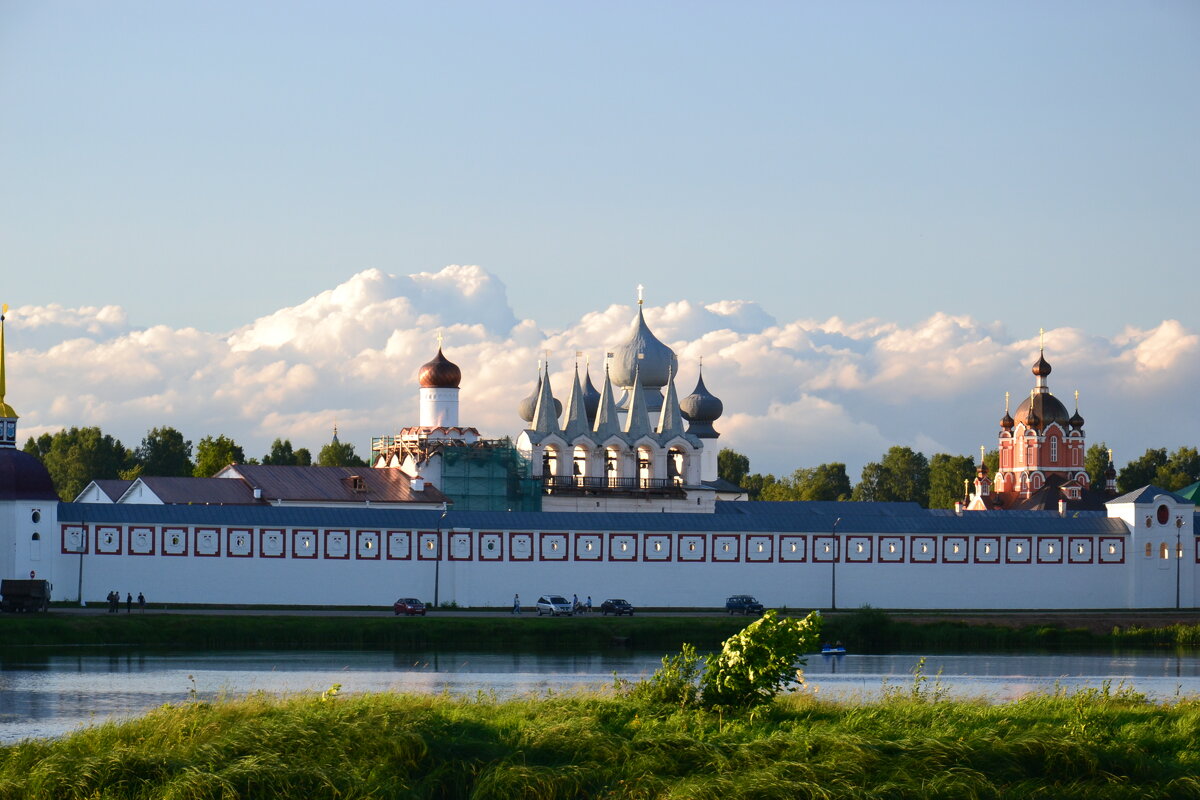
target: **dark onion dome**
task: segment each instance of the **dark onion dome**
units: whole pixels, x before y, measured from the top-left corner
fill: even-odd
[[[1071,427],[1078,430],[1083,428],[1084,424],[1084,418],[1079,413],[1077,409],[1068,421]]]
[[[600,392],[596,389],[591,380],[590,375],[590,370],[585,370],[585,384],[583,388],[583,403],[589,426],[589,428],[594,427],[596,414],[601,398]]]
[[[537,403],[541,388],[541,377],[539,372],[539,377],[531,394],[521,400],[518,406],[518,413],[521,419],[527,423],[532,423]],[[562,402],[554,397],[555,414],[555,418],[561,417],[562,409]]]
[[[1032,368],[1032,372],[1035,376],[1042,377],[1048,376],[1051,373],[1052,369],[1051,365],[1044,359],[1044,352],[1040,352],[1038,360],[1034,364]]]
[[[423,388],[458,388],[461,380],[461,371],[459,367],[445,358],[440,347],[434,359],[421,366],[418,373],[419,385]]]
[[[1025,399],[1018,408],[1015,417],[1016,422],[1035,429],[1041,429],[1057,422],[1065,431],[1070,423],[1070,415],[1064,405],[1055,397],[1047,392],[1042,392]]]
[[[1007,431],[1012,429],[1016,423],[1007,410],[1006,411],[1000,422],[1000,426]]]
[[[723,414],[723,404],[721,400],[709,392],[704,384],[701,369],[696,387],[693,392],[679,402],[682,415],[689,423],[688,432],[703,438],[714,438],[718,435],[711,424]]]
[[[43,500],[55,502],[59,499],[48,471],[41,461],[34,456],[14,448],[1,448],[0,453],[0,501],[15,500]]]
[[[631,387],[634,382],[635,374],[639,376],[642,387],[650,389],[660,389],[667,384],[672,374],[677,374],[678,360],[673,350],[658,339],[649,329],[639,305],[637,318],[634,322],[629,340],[613,351],[613,357],[610,363],[610,378],[616,386]]]

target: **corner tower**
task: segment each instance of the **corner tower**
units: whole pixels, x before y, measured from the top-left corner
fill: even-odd
[[[53,581],[54,552],[51,543],[57,527],[58,497],[49,473],[39,459],[16,448],[18,415],[6,399],[6,375],[4,330],[8,307],[4,304],[0,309],[0,578],[33,578]],[[63,599],[61,593],[56,592],[53,599]]]

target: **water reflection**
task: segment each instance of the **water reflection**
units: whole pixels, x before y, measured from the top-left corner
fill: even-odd
[[[661,663],[661,653],[534,654],[530,653],[339,651],[157,652],[81,648],[67,651],[43,649],[8,651],[0,656],[0,742],[59,735],[83,725],[139,714],[165,703],[243,695],[257,691],[280,693],[324,690],[336,682],[344,692],[396,691],[471,696],[481,692],[501,698],[611,685],[615,675],[631,681],[650,675]],[[935,683],[952,695],[1008,700],[1033,692],[1101,686],[1105,681],[1121,682],[1156,699],[1200,694],[1200,659],[1194,654],[932,655],[923,666],[929,691]],[[920,654],[810,656],[804,672],[821,697],[876,699],[888,686],[904,692],[911,688]]]

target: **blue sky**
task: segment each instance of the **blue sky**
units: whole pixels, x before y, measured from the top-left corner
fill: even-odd
[[[225,431],[259,456],[277,434],[318,447],[335,421],[359,446],[416,418],[411,376],[440,328],[464,367],[464,420],[494,435],[511,434],[538,355],[549,349],[564,392],[574,350],[600,357],[623,337],[639,284],[645,284],[649,317],[680,354],[685,393],[701,355],[709,388],[726,399],[725,443],[750,452],[754,467],[776,471],[838,459],[856,469],[892,444],[971,454],[994,441],[1005,390],[1023,396],[1040,326],[1048,329],[1053,390],[1066,400],[1081,387],[1090,440],[1117,444],[1119,463],[1154,447],[1200,442],[1193,397],[1200,382],[1196,265],[1200,228],[1200,4],[1189,2],[538,3],[0,2],[0,298],[11,304],[9,394],[27,433],[97,423],[134,445],[151,424],[173,424],[194,439]]]
[[[368,267],[404,273],[478,263],[505,281],[517,316],[564,327],[584,312],[629,300],[637,283],[651,286],[649,298],[754,299],[776,316],[880,318],[910,323],[939,310],[1002,323],[1015,334],[1058,325],[1083,326],[1099,335],[1195,313],[1194,257],[1200,247],[1200,5],[1191,2],[871,3],[173,3],[110,1],[0,4],[0,255],[9,301],[123,305],[137,324],[187,324],[218,332],[315,294]]]

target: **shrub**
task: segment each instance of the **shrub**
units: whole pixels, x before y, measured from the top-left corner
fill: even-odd
[[[796,666],[806,664],[803,655],[815,647],[819,638],[822,620],[818,612],[812,612],[803,619],[780,618],[775,610],[769,610],[759,619],[725,641],[720,652],[707,659],[701,682],[701,699],[705,705],[743,708],[767,702],[791,684],[800,682],[803,673]]]
[[[698,697],[697,679],[700,673],[699,658],[693,645],[684,642],[678,655],[663,657],[661,666],[650,678],[635,685],[632,693],[633,697],[653,705],[688,707],[696,704]]]

